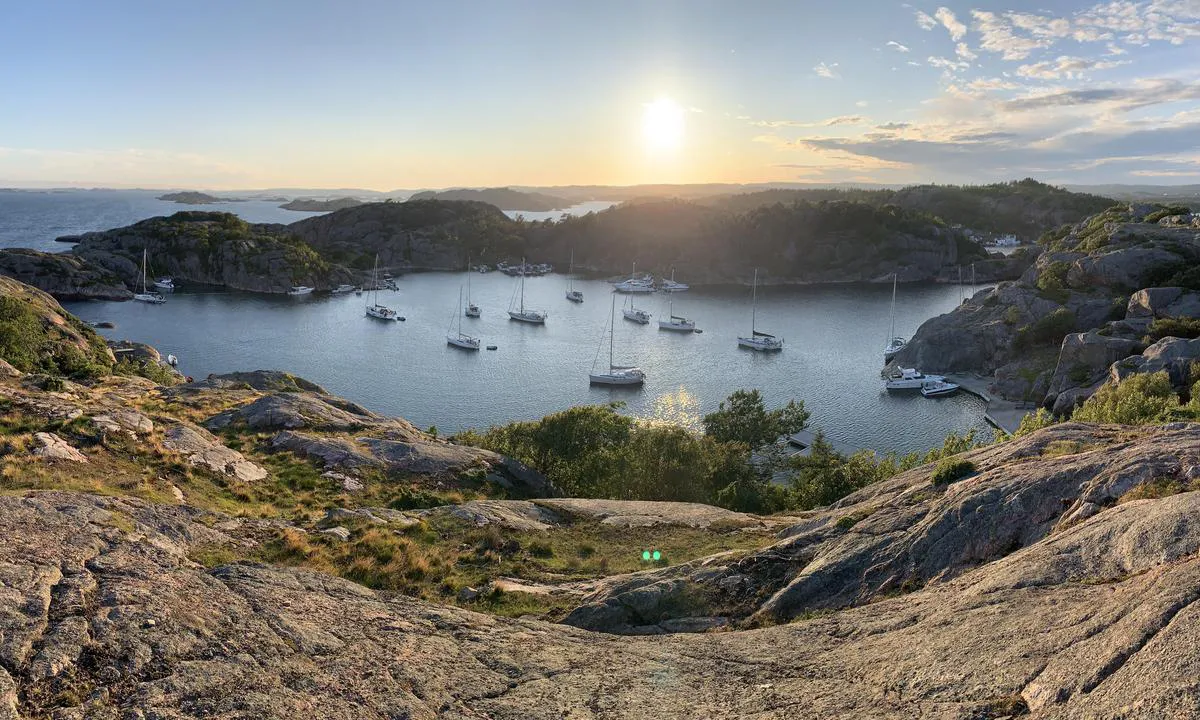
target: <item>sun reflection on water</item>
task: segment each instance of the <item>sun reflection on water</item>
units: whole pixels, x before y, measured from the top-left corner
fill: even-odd
[[[701,419],[699,398],[681,385],[675,391],[662,394],[655,397],[644,420],[651,424],[671,425],[683,427],[697,432],[703,429]]]

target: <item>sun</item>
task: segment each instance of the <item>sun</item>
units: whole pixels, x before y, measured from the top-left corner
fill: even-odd
[[[654,152],[672,152],[678,150],[683,143],[685,110],[673,100],[664,97],[644,105],[642,125],[643,140],[647,149]]]

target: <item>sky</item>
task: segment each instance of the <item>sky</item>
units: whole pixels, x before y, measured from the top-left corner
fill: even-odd
[[[154,0],[5,0],[0,45],[0,184],[202,188],[353,187],[381,190],[462,186],[734,182],[977,183],[1031,177],[1058,184],[1179,184],[1200,181],[1200,0],[909,3],[880,0],[327,0],[207,0],[201,3]]]

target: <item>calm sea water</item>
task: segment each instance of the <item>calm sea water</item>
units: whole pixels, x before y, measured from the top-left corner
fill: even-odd
[[[623,401],[631,414],[694,426],[736,388],[760,388],[770,405],[801,398],[813,413],[813,423],[847,448],[922,450],[940,443],[945,434],[974,428],[986,434],[983,401],[966,394],[938,400],[886,394],[879,376],[882,346],[888,334],[890,286],[820,286],[761,289],[758,327],[786,338],[786,350],[766,356],[736,347],[736,336],[749,332],[750,300],[748,288],[708,288],[635,299],[656,317],[648,327],[622,320],[618,306],[615,341],[617,364],[639,364],[649,376],[642,390],[590,388],[587,376],[595,360],[607,363],[607,341],[602,340],[610,309],[610,287],[599,281],[575,281],[587,299],[582,306],[565,301],[566,280],[561,274],[527,279],[526,305],[550,311],[546,327],[530,326],[508,320],[505,312],[517,281],[497,273],[472,275],[472,298],[485,309],[481,320],[463,320],[463,330],[499,348],[470,354],[444,344],[465,275],[431,273],[399,278],[399,291],[381,293],[380,300],[405,314],[407,322],[386,324],[363,317],[364,298],[358,296],[291,298],[232,293],[175,293],[164,306],[133,303],[70,303],[67,308],[87,320],[116,322],[108,336],[148,342],[181,358],[181,371],[194,376],[261,368],[290,370],[380,412],[403,416],[424,427],[435,425],[444,432],[542,416],[577,404]],[[161,191],[102,190],[61,192],[0,192],[0,245],[64,250],[56,236],[110,228],[192,207],[154,199]],[[909,336],[924,319],[952,310],[962,295],[956,286],[901,286],[896,331]],[[290,222],[317,214],[281,210],[274,201],[247,201],[199,207],[233,212],[253,222]],[[694,318],[704,333],[683,335],[658,330],[656,322],[673,296],[676,313]],[[604,209],[611,203],[595,202],[571,208],[572,214]],[[520,213],[533,220],[562,213]]]
[[[759,288],[758,327],[786,338],[785,351],[770,356],[737,348],[736,337],[749,331],[751,306],[748,288],[711,288],[635,299],[656,317],[648,327],[625,321],[617,308],[615,343],[616,364],[638,364],[649,376],[642,390],[589,387],[588,376],[593,363],[607,364],[608,343],[604,336],[611,309],[609,285],[598,281],[575,281],[586,300],[581,306],[565,301],[566,278],[558,274],[526,279],[526,305],[550,312],[545,327],[512,322],[505,313],[518,281],[498,273],[472,274],[472,297],[483,309],[482,319],[463,319],[463,330],[499,348],[469,353],[446,345],[445,334],[457,325],[456,306],[465,274],[429,273],[400,277],[398,291],[380,292],[380,301],[399,310],[407,322],[384,323],[364,317],[365,296],[286,298],[233,293],[174,294],[165,305],[94,302],[68,304],[68,309],[86,320],[116,322],[108,336],[148,342],[180,358],[180,370],[193,376],[260,368],[287,369],[380,412],[403,416],[423,427],[435,425],[443,432],[537,417],[578,404],[624,401],[630,414],[692,425],[738,388],[759,388],[771,406],[799,398],[813,411],[813,422],[845,446],[919,451],[940,443],[946,433],[976,428],[985,433],[982,401],[968,394],[937,400],[885,393],[880,377],[881,349],[889,329],[890,287],[863,286]],[[901,287],[896,330],[909,335],[926,318],[950,310],[958,303],[959,290],[952,286]],[[695,319],[703,334],[680,334],[657,330],[656,318],[666,314],[672,298],[675,312]]]

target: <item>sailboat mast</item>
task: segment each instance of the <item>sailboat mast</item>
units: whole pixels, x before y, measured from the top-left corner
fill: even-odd
[[[568,276],[568,292],[573,291],[573,248],[570,255],[569,269]]]
[[[752,289],[752,335],[753,337],[756,330],[756,299],[757,277],[757,268],[755,268]]]
[[[888,344],[890,344],[895,335],[895,319],[896,299],[898,275],[897,273],[893,273],[893,291],[891,319],[891,331],[888,338]]]
[[[520,294],[520,312],[524,315],[524,293],[526,269],[526,262],[524,257],[522,257],[521,277]]]
[[[614,353],[613,348],[615,332],[615,294],[612,299],[612,307],[610,311],[610,372],[612,371],[614,360]]]
[[[143,283],[142,292],[145,293],[147,292],[147,276],[146,272],[147,260],[147,250],[144,246],[143,253],[143,261],[142,265],[143,273]]]
[[[467,273],[468,274],[467,281],[467,301],[470,305],[470,294],[471,272],[471,259],[468,254]],[[460,292],[460,306],[461,304],[461,290]]]

